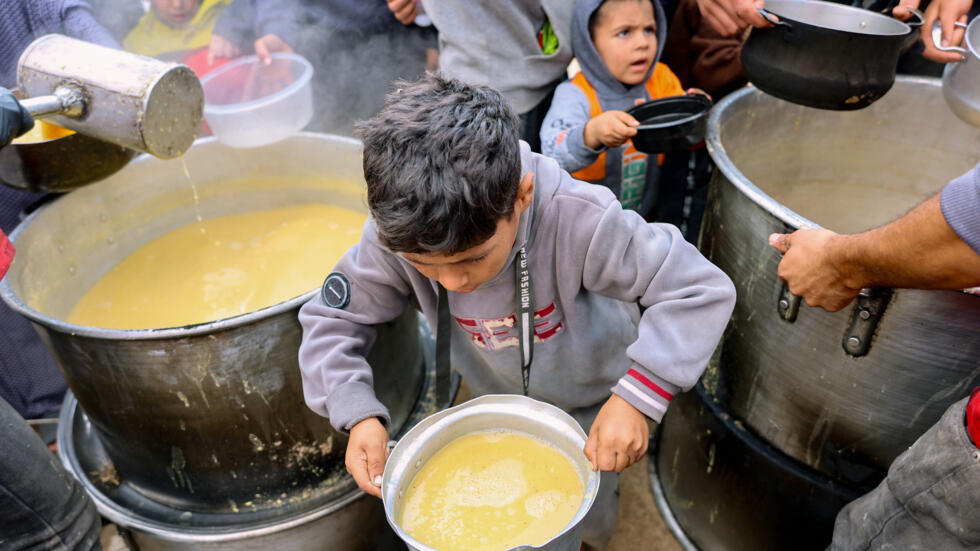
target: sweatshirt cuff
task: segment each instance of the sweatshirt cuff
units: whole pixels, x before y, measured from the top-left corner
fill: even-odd
[[[672,399],[681,389],[634,364],[612,389],[612,392],[618,395],[658,424],[662,419],[664,414]]]
[[[940,202],[943,215],[949,225],[959,237],[980,255],[980,164],[968,173],[953,180],[942,189]]]
[[[340,385],[333,390],[326,399],[328,416],[331,424],[337,430],[347,434],[354,425],[366,419],[379,416],[386,427],[390,424],[390,416],[388,410],[377,398],[371,386],[362,382],[349,382]]]

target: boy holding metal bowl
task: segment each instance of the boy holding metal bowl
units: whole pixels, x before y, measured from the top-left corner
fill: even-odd
[[[497,91],[431,75],[416,83],[401,83],[378,115],[359,125],[370,213],[360,243],[345,254],[321,290],[298,314],[304,333],[299,353],[307,405],[350,436],[346,465],[362,490],[377,496],[386,456],[388,410],[375,398],[371,370],[365,358],[375,335],[372,325],[393,320],[409,305],[422,311],[431,326],[450,330],[452,363],[474,394],[522,393],[568,410],[590,433],[584,452],[594,468],[604,471],[599,497],[583,524],[583,541],[602,547],[614,531],[617,508],[615,475],[644,456],[648,439],[647,417],[659,422],[674,394],[692,387],[701,375],[734,307],[733,283],[669,225],[646,223],[636,212],[625,210],[608,189],[575,180],[551,159],[531,152],[518,138],[519,118]]]

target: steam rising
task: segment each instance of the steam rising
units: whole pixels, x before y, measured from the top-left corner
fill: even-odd
[[[256,13],[267,20],[266,14],[271,13],[277,21],[276,28],[290,28],[281,38],[313,64],[314,118],[306,130],[351,135],[354,121],[372,116],[379,110],[392,81],[399,79],[416,79],[426,70],[426,50],[436,48],[435,30],[431,27],[404,26],[395,20],[383,2],[365,2],[361,0],[305,0],[259,0],[274,8],[255,10],[255,0],[236,0],[219,16],[224,29],[230,20],[239,36],[227,37],[241,49],[244,55],[253,53],[252,43],[256,37]],[[90,0],[97,18],[121,42],[149,7],[149,2],[137,0]]]

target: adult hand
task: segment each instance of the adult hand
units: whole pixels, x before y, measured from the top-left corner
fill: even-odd
[[[766,27],[773,26],[757,10],[764,7],[764,0],[697,0],[697,4],[702,17],[708,24],[724,37],[736,37],[749,26],[758,27]]]
[[[387,5],[389,9],[394,15],[396,19],[405,25],[411,24],[415,19],[418,13],[418,9],[416,0],[387,0]]]
[[[12,92],[5,88],[0,88],[0,147],[6,146],[15,138],[23,134],[32,128],[34,124],[34,119],[26,109],[21,105]]]
[[[630,465],[640,460],[648,448],[649,430],[645,415],[614,393],[600,410],[591,428],[584,452],[594,470],[621,472]]]
[[[911,9],[918,9],[921,0],[900,0],[898,4],[892,9],[892,16],[902,21],[906,21],[913,15]]]
[[[227,39],[217,34],[212,34],[207,57],[207,64],[210,66],[214,64],[215,59],[220,58],[233,58],[239,56],[241,53],[240,49],[233,43]]]
[[[293,53],[294,51],[292,47],[278,36],[274,34],[266,34],[255,41],[253,46],[256,54],[264,65],[270,65],[272,61],[271,56],[272,53],[280,52]]]
[[[685,92],[686,95],[702,95],[706,97],[713,102],[712,96],[702,89],[694,87],[691,88],[688,88]]]
[[[612,147],[620,146],[637,133],[636,127],[640,124],[636,119],[624,111],[610,110],[603,113],[589,121],[586,125],[583,132],[583,139],[586,146],[592,149],[597,149],[601,146]]]
[[[932,0],[925,12],[925,20],[920,30],[921,36],[924,46],[923,57],[941,63],[953,62],[962,60],[962,55],[955,52],[943,52],[936,48],[932,39],[932,28],[934,23],[939,20],[942,30],[941,46],[960,46],[966,29],[955,26],[956,22],[967,23],[967,15],[972,5],[972,0]]]
[[[345,459],[346,469],[351,474],[361,490],[376,497],[381,497],[380,485],[385,463],[389,452],[387,445],[389,437],[386,429],[378,419],[373,417],[359,422],[351,429]]]
[[[803,298],[808,305],[823,308],[831,312],[841,310],[859,294],[861,287],[848,283],[849,275],[840,269],[837,261],[839,257],[840,235],[826,229],[803,229],[790,234],[771,234],[768,243],[785,255],[778,265],[778,274],[787,284],[792,293]]]

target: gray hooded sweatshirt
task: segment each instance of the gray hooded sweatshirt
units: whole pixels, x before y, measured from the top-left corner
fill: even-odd
[[[606,186],[618,197],[625,207],[646,214],[650,212],[656,200],[657,184],[660,172],[656,155],[647,156],[631,150],[624,164],[624,154],[630,146],[630,141],[620,147],[592,149],[584,145],[584,128],[591,118],[590,103],[585,93],[570,80],[558,86],[540,132],[542,153],[556,159],[561,167],[572,173],[591,165],[605,152],[605,178],[587,180],[593,183]],[[577,0],[572,25],[573,50],[583,75],[594,90],[602,111],[617,110],[624,111],[635,105],[653,99],[644,85],[652,76],[660,58],[666,38],[667,22],[659,2],[652,0],[656,20],[657,50],[654,60],[642,83],[629,87],[613,77],[594,46],[589,30],[589,19],[604,0]],[[672,79],[677,79],[662,63],[660,72],[666,71]],[[678,79],[675,89],[682,90]]]
[[[528,113],[549,94],[557,80],[563,78],[572,56],[570,33],[573,0],[496,0],[475,2],[471,0],[423,0],[422,5],[437,29],[440,53],[439,63],[441,71],[447,76],[459,79],[470,84],[491,86],[500,91],[519,113]],[[558,39],[559,48],[554,54],[543,54],[537,42],[537,33],[547,18]]]
[[[533,153],[521,142],[522,174],[533,173],[535,185],[531,206],[521,214],[516,240],[509,259],[499,274],[470,293],[448,293],[452,324],[452,367],[463,376],[474,395],[523,392],[520,355],[514,320],[517,309],[516,256],[519,248],[526,247],[533,292],[535,338],[529,388],[531,397],[554,404],[569,412],[599,404],[615,392],[653,420],[660,421],[674,393],[691,388],[699,378],[726,325],[735,303],[734,287],[728,277],[706,259],[670,225],[646,223],[636,212],[624,211],[609,190],[577,181],[549,158]],[[433,328],[437,327],[437,284],[417,271],[408,261],[379,244],[375,222],[368,218],[360,243],[348,251],[335,268],[350,281],[349,303],[340,310],[326,306],[318,294],[302,307],[298,316],[304,330],[299,356],[306,402],[312,410],[329,418],[334,427],[345,432],[363,419],[377,416],[388,422],[388,411],[373,392],[373,373],[364,358],[376,335],[372,325],[392,320],[410,306],[419,309]]]

